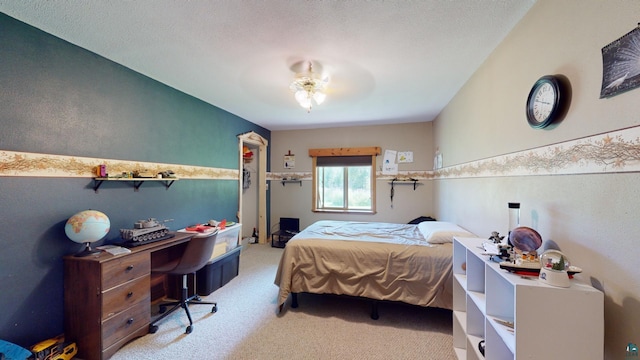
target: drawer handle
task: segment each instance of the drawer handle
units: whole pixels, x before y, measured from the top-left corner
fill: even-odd
[[[127,325],[129,325],[133,324],[134,320],[134,318],[129,318],[127,321]]]
[[[127,298],[131,298],[133,295],[133,291],[132,293],[131,291],[127,293]]]
[[[134,266],[135,265],[128,265],[126,269],[127,272],[133,270]]]

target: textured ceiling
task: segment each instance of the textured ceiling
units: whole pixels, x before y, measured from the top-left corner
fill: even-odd
[[[271,130],[430,121],[437,115],[533,4],[535,0],[354,0],[208,0],[123,0],[103,1],[55,0],[0,0],[0,11],[170,86]],[[292,66],[302,60],[313,61],[330,77],[327,100],[308,113],[296,103],[288,87],[294,76]]]

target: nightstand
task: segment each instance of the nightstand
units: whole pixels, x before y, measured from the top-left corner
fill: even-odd
[[[271,239],[271,243],[272,247],[283,248],[287,245],[286,244],[296,233],[289,230],[280,230],[273,233],[272,232]]]

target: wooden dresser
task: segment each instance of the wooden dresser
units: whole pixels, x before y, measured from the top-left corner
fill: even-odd
[[[86,360],[107,359],[126,343],[137,337],[147,334],[151,317],[151,270],[152,257],[157,253],[164,253],[162,257],[166,257],[173,246],[189,241],[193,234],[176,234],[174,238],[133,248],[131,253],[114,256],[104,252],[94,256],[83,257],[65,256],[64,263],[65,338],[69,341],[75,341],[78,347],[78,357]]]

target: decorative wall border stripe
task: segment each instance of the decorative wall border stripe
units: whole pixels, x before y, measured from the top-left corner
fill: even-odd
[[[267,176],[267,180],[275,181],[279,181],[284,180],[291,178],[295,178],[297,180],[312,180],[312,172],[268,172],[266,176]]]
[[[432,179],[448,179],[482,177],[553,175],[640,172],[640,125],[632,127],[551,145],[451,166],[433,171],[400,171],[396,176],[384,175],[378,171],[376,175],[376,180],[406,179],[411,178],[419,180]],[[235,169],[228,169],[183,165],[56,155],[0,150],[0,177],[20,176],[27,177],[71,177],[90,178],[95,176],[95,167],[100,164],[105,164],[110,175],[137,170],[145,170],[155,174],[169,169],[175,172],[177,177],[183,179],[209,179],[240,180],[240,172]],[[302,180],[311,180],[311,172],[274,172],[267,174],[267,180],[280,180],[291,177]]]
[[[628,128],[551,145],[452,166],[437,170],[435,174],[435,179],[511,176],[560,175],[640,172],[640,126]]]
[[[35,177],[64,177],[91,178],[96,176],[95,167],[104,163],[110,176],[138,170],[143,170],[155,174],[171,169],[179,179],[198,179],[239,180],[240,172],[236,169],[228,169],[183,165],[119,160],[56,155],[0,150],[0,176]]]
[[[376,171],[376,181],[387,180],[391,180],[395,178],[403,180],[413,179],[420,180],[430,179],[434,177],[433,171],[398,171],[398,175],[388,175],[384,174],[380,171]],[[278,181],[294,178],[298,180],[308,181],[312,180],[312,172],[272,172],[267,174],[267,180]]]

